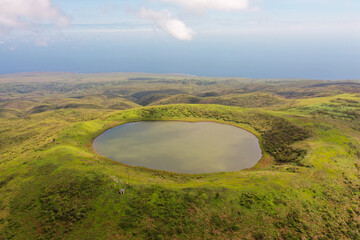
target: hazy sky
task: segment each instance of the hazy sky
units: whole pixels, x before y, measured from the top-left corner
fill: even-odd
[[[233,76],[263,78],[306,78],[339,79],[360,78],[360,0],[354,0],[120,0],[116,1],[100,0],[0,0],[0,73],[35,71],[113,72],[139,72],[182,73],[211,76]]]

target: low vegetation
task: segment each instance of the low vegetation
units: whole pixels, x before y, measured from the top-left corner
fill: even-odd
[[[231,79],[198,78],[181,75],[167,75],[125,74],[113,75],[37,74],[39,75],[0,75],[0,239],[314,239],[360,239],[360,121],[360,95],[357,81],[349,82]],[[91,146],[92,139],[107,129],[126,122],[148,120],[212,121],[230,124],[244,128],[259,137],[264,156],[257,165],[251,169],[236,172],[201,174],[180,174],[124,165],[105,158],[95,153]],[[125,194],[118,193],[121,188],[126,188]]]

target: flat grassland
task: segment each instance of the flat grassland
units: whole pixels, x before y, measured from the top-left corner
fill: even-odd
[[[271,79],[210,78],[170,74],[166,75],[131,73],[94,74],[51,73],[26,73],[0,76],[0,239],[360,239],[360,81],[281,80]],[[242,127],[259,137],[264,156],[253,169],[233,172],[204,174],[180,174],[124,165],[96,154],[92,148],[92,140],[107,129],[128,122],[149,120],[215,121]],[[121,188],[126,188],[125,194],[118,193]]]

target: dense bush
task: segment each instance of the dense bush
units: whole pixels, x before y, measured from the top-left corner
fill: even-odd
[[[282,119],[274,119],[271,126],[272,126],[271,130],[267,131],[262,134],[264,150],[273,156],[277,161],[282,163],[287,162],[292,162],[305,155],[306,151],[302,149],[295,149],[291,146],[294,142],[303,140],[311,136],[309,133],[303,129]]]
[[[63,171],[52,175],[48,175],[43,178],[39,177],[37,181],[32,181],[23,185],[19,194],[11,203],[12,214],[12,218],[9,218],[7,228],[5,229],[6,239],[11,239],[17,235],[17,230],[19,226],[24,220],[22,216],[27,216],[27,212],[32,211],[37,213],[27,220],[31,226],[35,223],[35,230],[37,239],[62,239],[61,235],[71,230],[72,226],[77,222],[86,217],[88,212],[92,209],[92,204],[98,196],[104,183],[101,176],[95,175],[83,176],[73,171]]]

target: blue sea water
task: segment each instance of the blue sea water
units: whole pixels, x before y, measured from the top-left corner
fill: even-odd
[[[360,41],[342,36],[326,36],[322,37],[302,36],[275,36],[271,35],[263,36],[198,36],[193,41],[187,42],[178,41],[169,37],[150,37],[135,35],[110,38],[97,35],[96,37],[87,36],[50,42],[47,46],[37,46],[29,42],[21,43],[13,42],[0,45],[0,74],[22,72],[51,71],[89,73],[102,72],[138,72],[161,73],[180,73],[205,76],[242,77],[259,78],[295,78],[318,79],[360,79]]]

